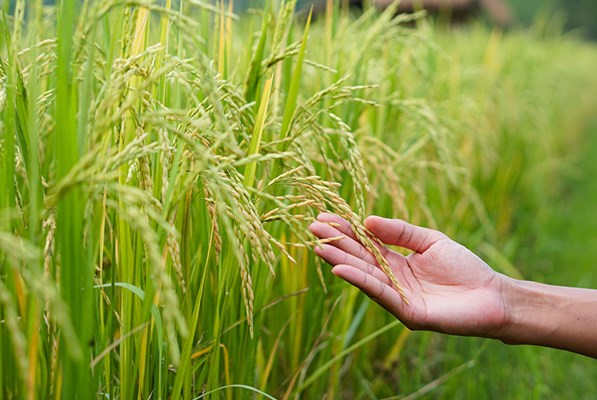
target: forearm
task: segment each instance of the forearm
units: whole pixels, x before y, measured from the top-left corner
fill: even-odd
[[[505,310],[507,316],[504,326],[497,334],[497,338],[508,344],[525,344],[538,345],[562,349],[597,358],[597,290],[562,287],[506,278],[507,282],[503,289]]]

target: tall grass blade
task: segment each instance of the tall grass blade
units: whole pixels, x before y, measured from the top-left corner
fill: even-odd
[[[259,153],[269,103],[272,87],[273,77],[269,77],[265,82],[262,96],[261,97],[261,101],[256,119],[255,126],[251,137],[251,141],[248,156],[253,156]],[[244,185],[247,187],[253,187],[254,183],[257,165],[257,161],[252,161],[245,167],[244,180]]]
[[[310,11],[305,27],[300,49],[297,58],[294,70],[292,74],[291,80],[288,93],[286,97],[286,102],[282,119],[280,134],[281,143],[279,147],[280,151],[286,151],[286,145],[284,141],[288,136],[292,125],[292,119],[296,110],[300,86],[302,78],[302,73],[310,26],[312,15],[312,11]]]

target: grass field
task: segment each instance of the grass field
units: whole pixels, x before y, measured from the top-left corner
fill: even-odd
[[[122,398],[352,398],[591,398],[597,366],[593,360],[547,349],[509,347],[497,342],[409,331],[356,291],[333,277],[314,255],[307,226],[321,210],[339,213],[360,228],[364,216],[373,213],[440,228],[482,256],[494,268],[506,274],[558,284],[595,287],[596,191],[594,153],[597,149],[597,99],[597,49],[544,25],[526,31],[502,33],[477,24],[450,30],[421,18],[368,11],[356,18],[331,6],[317,20],[293,15],[294,2],[266,2],[265,8],[237,17],[220,1],[62,1],[56,8],[44,6],[42,0],[20,1],[10,15],[6,1],[0,25],[0,334],[0,398]]]

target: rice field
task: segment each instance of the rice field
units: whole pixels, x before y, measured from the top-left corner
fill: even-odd
[[[561,352],[411,331],[371,304],[369,299],[333,277],[311,250],[317,243],[306,229],[320,211],[336,212],[353,223],[363,241],[369,241],[361,222],[370,213],[400,218],[440,229],[470,247],[501,273],[559,284],[596,286],[589,241],[597,216],[587,200],[596,185],[577,191],[585,170],[592,168],[590,149],[596,149],[597,48],[565,35],[548,23],[526,31],[498,32],[479,24],[453,30],[436,25],[419,14],[398,16],[369,9],[358,17],[340,10],[330,1],[323,16],[295,15],[295,1],[266,1],[263,7],[237,16],[230,4],[218,1],[64,0],[54,7],[40,0],[3,2],[0,38],[0,398],[196,399],[277,398],[584,398],[595,391],[595,361]]]

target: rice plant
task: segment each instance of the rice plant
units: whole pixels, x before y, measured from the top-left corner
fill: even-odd
[[[422,353],[439,347],[376,311],[358,293],[332,280],[311,253],[316,243],[305,228],[320,211],[336,212],[351,221],[372,252],[377,250],[360,221],[372,211],[454,231],[463,225],[472,233],[459,238],[486,249],[513,230],[514,207],[532,196],[509,197],[521,180],[546,176],[541,161],[568,149],[575,141],[560,138],[550,119],[536,110],[554,111],[563,104],[537,96],[537,107],[520,115],[527,125],[515,129],[547,127],[544,144],[526,166],[505,173],[494,152],[505,148],[511,155],[540,136],[523,136],[513,149],[509,130],[512,98],[539,88],[560,71],[557,65],[532,81],[504,66],[533,65],[559,52],[581,51],[594,58],[594,50],[566,42],[509,42],[480,30],[472,36],[481,43],[442,43],[441,31],[415,15],[394,17],[392,8],[380,14],[371,9],[357,19],[344,13],[330,1],[325,15],[312,22],[310,15],[295,16],[295,1],[271,2],[242,16],[233,13],[232,2],[121,0],[87,1],[62,0],[55,8],[42,2],[17,0],[12,11],[6,2],[2,15],[0,47],[1,177],[0,210],[0,392],[3,398],[158,398],[337,397],[371,393],[403,394],[414,391],[428,379],[423,368],[413,371],[397,368],[395,374],[406,374],[412,383],[397,386],[382,377],[412,343]],[[498,67],[491,61],[498,49],[516,45],[525,49],[541,44],[537,55],[520,61],[508,58]],[[500,78],[512,81],[492,100],[506,111],[488,115],[484,95]],[[577,119],[582,130],[581,112],[554,119],[563,126]],[[589,76],[583,65],[566,74]],[[482,135],[472,132],[477,123],[483,124]],[[485,65],[475,58],[480,51],[485,53]],[[576,105],[595,106],[588,98]],[[484,117],[466,117],[466,109]],[[501,185],[486,191],[490,181]]]

